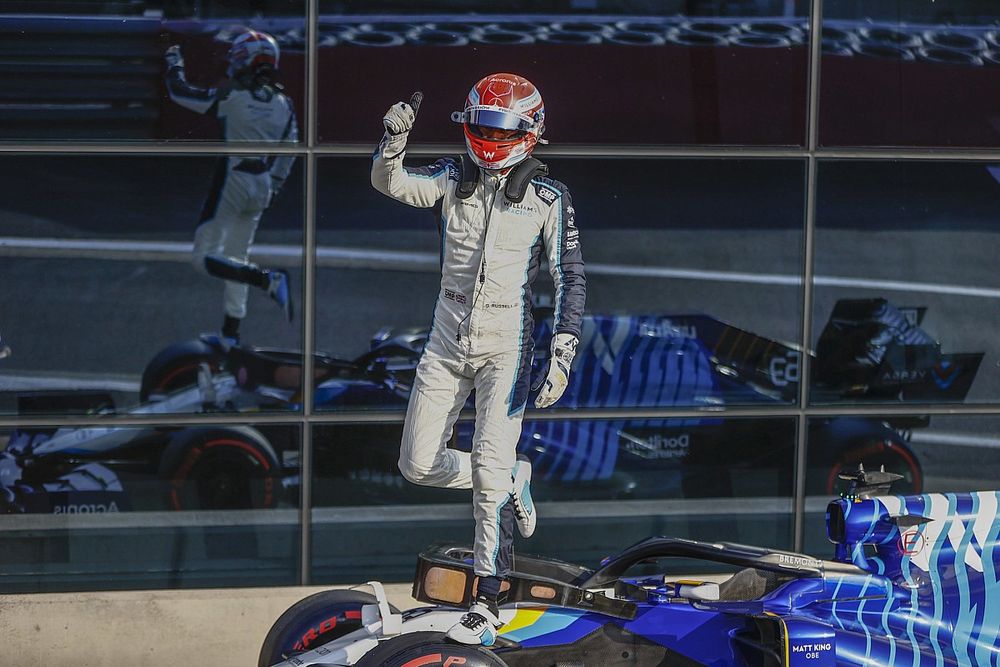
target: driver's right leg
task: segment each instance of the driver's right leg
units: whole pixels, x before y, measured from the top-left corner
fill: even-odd
[[[471,457],[469,453],[447,448],[453,428],[460,412],[473,388],[473,379],[462,374],[460,364],[454,360],[438,353],[432,336],[418,365],[406,413],[398,467],[405,478],[415,484],[445,488],[472,488]]]

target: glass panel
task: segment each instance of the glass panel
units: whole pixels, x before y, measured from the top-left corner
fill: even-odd
[[[37,141],[70,140],[103,141],[296,141],[285,132],[290,101],[305,128],[304,3],[299,0],[280,0],[266,2],[70,3],[6,2],[0,10],[0,81],[0,139]],[[270,33],[278,50],[278,76],[268,76],[268,86],[260,69],[254,74],[228,76],[230,43],[250,28]],[[169,97],[164,51],[173,44],[181,46],[189,88],[173,82],[174,101]],[[275,94],[274,80],[284,84],[287,100]],[[247,105],[257,108],[252,119],[245,115]],[[256,56],[261,46],[259,42],[251,47]]]
[[[279,585],[298,582],[298,466],[301,437],[299,426],[206,424],[186,427],[38,427],[3,429],[0,438],[0,568],[0,590],[6,593],[81,590]]]
[[[1000,107],[1000,95],[995,84],[996,68],[1000,63],[1000,42],[996,26],[1000,13],[997,4],[988,0],[974,0],[958,3],[917,3],[900,0],[861,2],[854,0],[828,0],[823,3],[823,51],[820,82],[820,144],[827,146],[926,146],[993,147],[1000,145],[996,124],[996,109]]]
[[[956,493],[996,489],[1000,471],[1000,416],[944,415],[895,415],[882,417],[848,417],[814,418],[810,420],[807,463],[808,467],[806,537],[807,552],[824,558],[832,554],[833,547],[826,538],[823,512],[830,499],[848,490],[848,483],[837,478],[838,471],[855,471],[859,462],[868,470],[878,470],[882,464],[889,471],[903,476],[890,487],[893,495]]]
[[[536,535],[516,548],[590,565],[640,539],[657,534],[712,541],[722,540],[789,548],[791,543],[791,502],[795,425],[792,418],[525,421],[517,450],[533,461],[532,496],[540,505],[541,522]],[[469,492],[416,486],[404,481],[397,467],[401,425],[334,424],[315,427],[313,443],[315,461],[313,526],[314,560],[313,582],[348,582],[367,576],[402,581],[412,575],[412,562],[419,551],[434,541],[472,542]],[[473,422],[460,421],[453,447],[469,451]]]
[[[998,202],[995,168],[985,163],[827,161],[819,165],[813,326],[816,355],[811,398],[813,403],[895,401],[960,403],[996,401],[1000,391],[994,374],[979,371],[983,356],[996,350],[995,329],[998,323],[994,302],[1000,295],[993,267],[993,249],[999,241],[993,219]]]
[[[288,270],[292,302],[301,303],[303,205],[301,167],[293,167],[286,190],[263,215],[254,242],[247,243],[272,191],[268,175],[237,171],[242,162],[258,159],[166,156],[78,156],[8,155],[0,158],[0,189],[6,213],[0,221],[0,252],[6,288],[0,292],[1,336],[13,353],[0,361],[0,411],[27,414],[79,414],[116,408],[119,413],[199,412],[205,409],[299,409],[299,380],[295,366],[301,353],[300,319],[288,324],[281,308],[268,297],[266,274],[236,265],[249,246],[251,260],[266,268]],[[192,239],[197,236],[206,256],[213,256],[212,272],[251,281],[246,316],[239,330],[244,346],[226,351],[219,339],[226,312],[237,313],[243,302],[239,292],[217,278],[193,266]],[[253,344],[277,346],[297,351],[270,355],[251,353]],[[152,404],[148,400],[193,387],[186,396]],[[111,392],[113,396],[86,397],[87,392]],[[200,391],[197,385],[202,362],[206,366]],[[202,332],[212,332],[215,338],[198,340]]]
[[[798,353],[801,324],[803,163],[792,160],[608,160],[559,158],[548,161],[553,175],[569,186],[587,268],[587,314],[570,387],[560,407],[680,406],[796,402]],[[318,168],[317,347],[330,353],[333,373],[320,380],[317,408],[403,408],[438,292],[440,240],[437,212],[403,205],[377,193],[369,183],[370,160],[360,158],[322,158]],[[543,366],[551,334],[552,282],[544,268],[535,283],[535,371]],[[412,158],[410,165],[427,164],[430,158]]]
[[[616,2],[557,3],[560,14],[552,14],[553,3],[511,2],[483,3],[320,2],[318,69],[319,82],[318,135],[321,142],[377,142],[379,118],[384,109],[418,89],[425,93],[424,107],[412,138],[421,142],[457,141],[462,131],[449,120],[475,82],[488,72],[516,72],[537,84],[546,103],[546,123],[551,140],[558,143],[697,144],[747,144],[804,145],[808,46],[808,2],[709,2],[620,3]]]

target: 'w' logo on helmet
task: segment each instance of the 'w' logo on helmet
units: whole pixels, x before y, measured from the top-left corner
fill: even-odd
[[[495,80],[490,82],[483,94],[481,104],[489,106],[497,106],[509,109],[513,101],[514,86],[513,82],[499,80]]]

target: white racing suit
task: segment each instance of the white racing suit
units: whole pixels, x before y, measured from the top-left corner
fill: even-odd
[[[412,169],[402,167],[406,137],[386,135],[373,158],[371,182],[378,191],[415,207],[441,206],[441,283],[428,341],[419,363],[406,415],[399,462],[401,472],[410,482],[437,487],[473,489],[475,528],[474,566],[476,575],[506,577],[511,567],[512,539],[509,522],[501,521],[502,511],[510,512],[511,477],[530,381],[533,327],[531,289],[544,255],[555,285],[555,332],[579,336],[586,289],[583,262],[570,194],[563,184],[543,176],[532,177],[520,204],[505,198],[504,180],[482,170],[475,191],[464,200],[457,195],[461,169],[457,160],[441,159],[427,167]],[[447,448],[454,424],[472,389],[475,393],[476,422],[471,454]]]
[[[287,177],[296,159],[293,155],[275,156],[228,156],[220,160],[195,233],[192,261],[196,269],[207,275],[205,257],[219,254],[246,264],[261,216]],[[277,86],[267,85],[250,90],[233,81],[221,88],[201,89],[186,83],[183,67],[172,67],[165,78],[171,100],[190,110],[218,118],[222,124],[226,142],[271,142],[294,143],[298,142],[298,131],[292,102]],[[224,313],[240,320],[246,316],[249,284],[226,280],[224,294]]]

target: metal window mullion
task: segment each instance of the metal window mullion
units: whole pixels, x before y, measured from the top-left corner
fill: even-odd
[[[540,157],[591,159],[682,158],[802,158],[812,155],[832,159],[939,161],[1000,161],[1000,149],[985,149],[938,147],[919,148],[911,147],[885,148],[844,147],[805,149],[799,146],[682,146],[662,145],[603,144],[599,145],[551,145],[537,150]],[[278,146],[271,143],[246,142],[223,144],[211,142],[124,144],[37,144],[0,142],[0,155],[35,154],[66,155],[194,156],[243,155],[250,153],[266,155],[299,155],[304,146]],[[308,150],[322,156],[370,157],[373,143],[339,143],[341,144],[306,145]],[[465,152],[464,145],[456,143],[415,143],[407,146],[407,154],[414,156],[435,156]],[[307,139],[314,122],[314,113],[307,122]]]
[[[783,418],[801,416],[804,411],[797,406],[786,406],[732,407],[721,410],[708,411],[695,409],[659,408],[590,408],[586,409],[527,411],[523,421],[582,421],[599,419],[612,421],[631,420],[666,419],[758,418],[766,417]],[[946,405],[936,406],[924,404],[873,405],[869,406],[832,404],[821,406],[810,406],[807,413],[811,416],[841,416],[874,417],[923,415],[1000,417],[1000,408],[996,405]],[[311,422],[316,423],[335,424],[340,423],[367,424],[403,423],[405,413],[401,411],[332,411],[313,415]],[[459,420],[472,420],[475,416],[473,410],[462,410]]]
[[[793,515],[793,550],[801,552],[803,548],[804,536],[809,413],[808,408],[811,367],[810,361],[813,297],[813,273],[815,209],[815,198],[817,159],[814,155],[807,159],[804,254],[803,261],[802,326],[799,385],[799,395],[794,480]]]
[[[801,360],[799,382],[799,394],[794,483],[793,514],[793,549],[802,552],[804,543],[806,482],[808,447],[809,417],[808,406],[811,371],[809,351],[811,347],[813,298],[813,270],[815,246],[816,195],[818,160],[817,153],[819,141],[819,113],[823,4],[822,0],[812,0],[810,22],[809,81],[806,126],[807,159],[803,269]]]
[[[314,356],[316,315],[315,311],[316,233],[316,177],[317,95],[318,85],[317,62],[318,0],[307,0],[307,40],[306,63],[307,86],[306,117],[305,212],[303,247],[304,257],[302,298],[303,354],[301,433],[299,519],[299,584],[308,585],[311,580],[312,533],[313,429],[311,418],[314,408]]]
[[[557,420],[580,421],[600,419],[607,420],[753,418],[783,418],[803,416],[805,412],[812,417],[836,416],[874,417],[928,415],[1000,418],[1000,404],[946,405],[897,403],[868,405],[848,404],[812,405],[805,411],[796,405],[776,405],[738,406],[709,410],[695,408],[681,409],[671,407],[653,408],[592,408],[527,411],[525,421],[548,421]],[[65,427],[136,427],[149,426],[194,427],[220,424],[299,425],[306,421],[301,413],[221,413],[178,413],[141,416],[118,415],[111,417],[107,416],[53,415],[41,417],[22,417],[15,414],[0,416],[0,428]],[[312,424],[403,424],[405,413],[398,410],[386,411],[332,410],[312,413],[307,420]],[[463,420],[474,419],[473,411],[463,411],[459,417]]]
[[[42,154],[65,155],[136,155],[141,156],[180,155],[185,156],[208,155],[245,155],[249,153],[264,155],[299,155],[304,148],[300,145],[283,146],[272,143],[246,142],[234,143],[202,142],[175,143],[155,142],[136,144],[101,144],[89,143],[80,145],[48,143],[37,144],[0,142],[0,154]]]
[[[887,148],[843,147],[825,148],[817,146],[813,148],[798,146],[695,146],[612,144],[588,145],[557,145],[540,147],[536,152],[540,157],[594,159],[681,158],[805,158],[812,154],[822,158],[843,159],[942,161],[1000,161],[1000,149],[987,149],[937,147],[921,148],[909,147]],[[321,155],[370,158],[371,143],[340,143],[315,146],[315,151]],[[407,144],[407,156],[435,156],[465,152],[464,145],[457,143],[419,143]]]
[[[314,405],[314,358],[312,351],[315,345],[315,301],[312,297],[315,287],[315,183],[316,155],[310,151],[306,156],[305,179],[306,183],[305,232],[303,241],[304,255],[302,314],[303,363],[302,384],[302,412],[298,415],[301,435],[300,469],[300,585],[308,585],[310,580],[311,556],[311,521],[313,472],[312,417]]]

